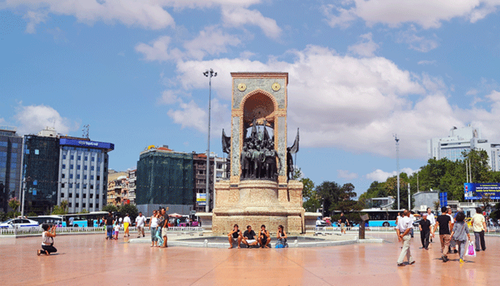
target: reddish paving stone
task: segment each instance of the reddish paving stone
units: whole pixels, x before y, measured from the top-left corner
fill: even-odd
[[[260,249],[226,249],[171,247],[166,249],[152,248],[147,244],[129,244],[122,238],[117,241],[106,241],[103,235],[80,235],[56,237],[55,245],[59,251],[56,255],[38,257],[36,253],[41,241],[41,237],[24,238],[0,238],[0,280],[2,285],[39,285],[43,284],[66,285],[139,285],[147,283],[153,285],[164,283],[171,285],[352,285],[491,285],[498,283],[500,276],[497,253],[500,249],[500,237],[486,237],[487,251],[481,252],[474,258],[466,258],[466,264],[459,264],[457,254],[449,255],[450,261],[444,264],[440,259],[439,241],[432,243],[429,251],[418,249],[420,243],[419,234],[416,235],[411,248],[416,264],[397,268],[396,261],[401,247],[393,233],[370,234],[385,239],[388,243],[376,244],[360,244],[318,248]]]

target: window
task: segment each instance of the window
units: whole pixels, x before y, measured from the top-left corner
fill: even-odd
[[[77,201],[75,204],[76,209],[77,208],[79,207],[79,203]]]
[[[80,188],[80,184],[78,182],[76,185],[77,190],[78,189]]]
[[[77,174],[77,178],[79,181],[80,178],[80,174]]]
[[[85,156],[85,161],[89,160],[88,159],[88,156]]]
[[[94,180],[94,175],[91,175],[90,178],[92,180]]]
[[[70,158],[72,160],[74,160],[74,155],[71,155]]]
[[[62,177],[63,178],[65,178],[65,174],[63,172]]]
[[[95,161],[95,157],[91,157],[91,161],[94,162]]]
[[[90,203],[89,206],[89,208],[93,208],[93,203]]]
[[[87,184],[83,184],[83,189],[86,189],[87,188]]]
[[[86,207],[86,203],[82,203],[82,207],[85,208]]]
[[[90,200],[91,199],[93,198],[93,194],[91,193],[89,196]]]
[[[79,160],[81,160],[81,156],[79,154],[78,159]]]
[[[99,208],[99,204],[97,202],[96,204],[96,208]]]
[[[79,198],[79,193],[76,193],[76,198]]]
[[[91,171],[94,171],[94,166],[91,166]]]
[[[97,176],[97,181],[101,180],[100,179],[100,176],[98,174]]]
[[[90,188],[91,189],[95,188],[94,187],[91,183]]]
[[[69,174],[69,178],[72,179],[73,179],[73,174]]]
[[[70,201],[69,203],[69,207],[71,208],[72,207],[72,203]]]
[[[96,199],[99,199],[99,194],[96,194]]]
[[[100,166],[98,166],[97,169],[98,173],[100,170]]]
[[[84,170],[87,170],[87,166],[84,166]]]
[[[83,196],[84,200],[86,197],[86,193],[84,193]]]
[[[63,182],[61,185],[61,188],[65,188],[65,184]]]
[[[2,141],[1,143],[0,141],[0,147],[8,147],[8,142],[6,142]]]
[[[64,193],[61,193],[61,198],[64,198]]]
[[[73,168],[74,170],[74,165],[72,163],[70,166],[71,171]]]
[[[12,143],[12,148],[18,148],[18,143]]]
[[[62,169],[65,169],[66,168],[65,164],[62,164]]]
[[[69,198],[72,198],[72,193],[69,193]]]
[[[35,149],[35,155],[39,155],[39,150],[37,149]]]
[[[69,188],[73,188],[73,183],[69,183]]]
[[[77,165],[77,170],[80,170],[81,168],[81,166],[79,165]]]
[[[30,154],[30,150],[28,149],[26,149],[25,152],[25,154]]]
[[[84,175],[84,180],[87,180],[87,175]]]
[[[63,154],[63,158],[65,161],[66,158],[66,154]]]

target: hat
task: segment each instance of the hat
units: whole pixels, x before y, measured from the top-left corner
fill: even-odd
[[[425,217],[429,214],[425,213],[424,212],[423,217]]]

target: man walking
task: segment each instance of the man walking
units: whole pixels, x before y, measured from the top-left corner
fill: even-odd
[[[447,213],[447,209],[446,207],[442,207],[442,213],[441,215],[437,217],[437,220],[434,228],[432,236],[435,237],[435,232],[437,228],[438,227],[439,227],[439,231],[441,246],[442,258],[443,262],[447,262],[448,261],[448,257],[447,256],[451,238],[450,235],[451,221],[450,217]]]
[[[473,216],[472,221],[472,225],[474,233],[475,239],[475,249],[476,251],[480,251],[480,245],[483,252],[486,249],[484,236],[485,232],[486,228],[487,230],[485,219],[482,213],[481,212],[481,208],[477,207],[479,208],[476,208],[476,214]]]
[[[342,211],[339,221],[341,228],[341,235],[344,234],[346,234],[346,224],[348,224],[348,221],[346,217]]]
[[[146,220],[146,219],[142,214],[142,212],[139,212],[139,216],[136,219],[136,225],[138,232],[138,239],[140,236],[142,232],[142,236],[145,237],[144,231],[144,227]]]
[[[430,223],[431,225],[431,229],[433,229],[435,224],[435,217],[433,213],[432,212],[430,207],[428,207],[427,210],[427,219]],[[430,237],[430,242],[432,242],[432,237]]]
[[[163,248],[164,248],[168,247],[167,242],[168,238],[167,235],[169,218],[165,208],[162,208],[161,211],[162,218],[159,227],[161,226],[161,231],[162,243],[160,247]]]
[[[427,213],[424,213],[422,217],[422,220],[419,221],[419,226],[421,239],[422,245],[422,249],[424,249],[428,250],[429,240],[431,224],[429,220],[427,219],[428,215]]]
[[[113,229],[114,219],[112,215],[112,212],[109,212],[107,218],[106,216],[105,220],[107,235],[106,240],[111,239],[113,239]]]
[[[403,246],[397,262],[397,266],[404,266],[403,261],[405,256],[407,257],[409,265],[415,264],[415,260],[411,257],[410,244],[411,237],[409,233],[411,228],[413,227],[411,221],[410,216],[409,218],[410,212],[405,210],[402,217],[398,221],[398,225],[396,231],[398,237],[398,241],[403,243]]]

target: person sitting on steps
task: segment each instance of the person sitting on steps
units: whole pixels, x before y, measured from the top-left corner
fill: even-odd
[[[256,245],[258,245],[258,241],[256,239],[256,234],[252,229],[250,225],[248,225],[247,228],[247,230],[243,233],[242,242],[248,247]]]
[[[271,240],[269,232],[266,229],[265,225],[262,225],[261,227],[261,231],[260,231],[258,240],[261,247],[264,248],[270,248],[269,244]]]
[[[228,235],[229,242],[230,246],[229,249],[232,249],[233,247],[233,243],[236,242],[237,242],[237,247],[240,248],[240,244],[242,240],[241,231],[240,232],[239,227],[236,223],[233,227],[233,229]]]

